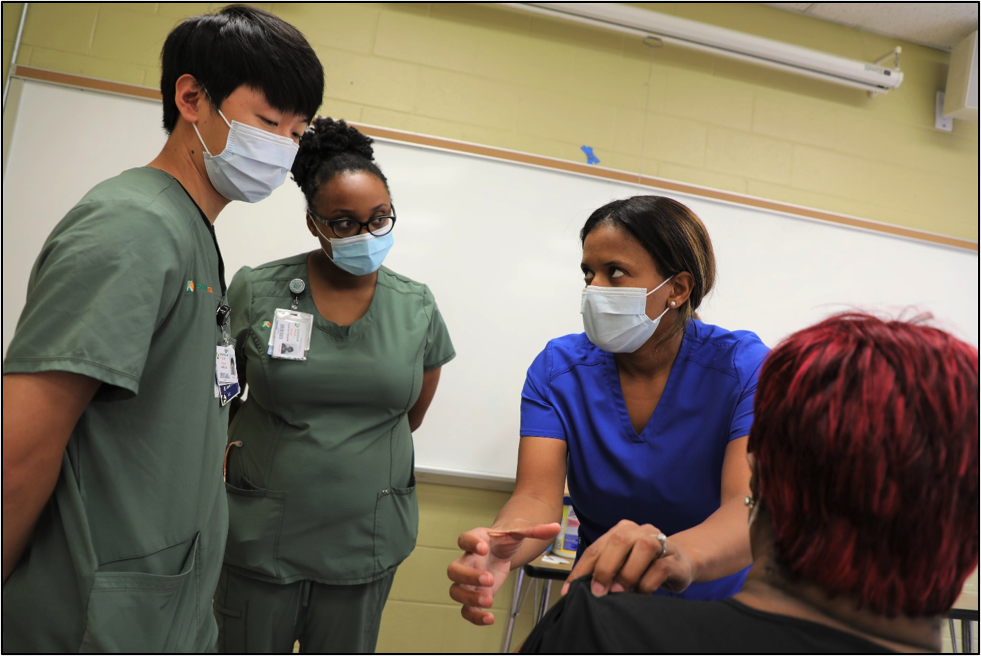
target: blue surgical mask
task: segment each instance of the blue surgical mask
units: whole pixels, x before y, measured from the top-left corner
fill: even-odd
[[[293,140],[235,121],[229,123],[220,110],[216,110],[229,127],[229,133],[224,150],[218,155],[212,155],[201,137],[196,124],[192,124],[204,149],[204,161],[208,177],[216,191],[227,199],[254,203],[267,197],[284,182],[291,168],[299,147]]]
[[[353,275],[360,276],[373,273],[379,269],[393,244],[393,231],[379,237],[366,232],[355,236],[343,238],[329,238],[321,232],[317,220],[313,220],[313,224],[318,233],[332,245],[333,257],[324,249],[324,253],[335,265]]]

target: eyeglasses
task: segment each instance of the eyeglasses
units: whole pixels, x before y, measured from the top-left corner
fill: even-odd
[[[341,238],[353,237],[365,231],[376,237],[381,237],[391,232],[396,221],[395,209],[392,205],[392,214],[373,218],[363,222],[348,218],[344,218],[332,220],[325,220],[308,208],[308,213],[317,221],[328,226],[336,237]]]

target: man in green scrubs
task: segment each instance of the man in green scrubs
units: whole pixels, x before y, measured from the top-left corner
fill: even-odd
[[[3,365],[3,652],[202,652],[215,650],[216,630],[211,604],[223,556],[228,513],[221,475],[228,412],[221,402],[234,387],[216,385],[216,360],[226,342],[227,324],[224,272],[212,225],[229,200],[258,201],[282,183],[295,155],[295,142],[322,101],[324,70],[301,33],[272,14],[232,4],[215,14],[184,20],[168,37],[162,53],[165,148],[147,167],[130,170],[93,188],[63,219],[46,241],[31,273],[26,305]]]

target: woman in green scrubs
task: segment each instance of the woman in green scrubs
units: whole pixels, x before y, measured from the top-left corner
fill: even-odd
[[[239,382],[249,388],[248,398],[237,410],[230,425],[226,480],[230,525],[224,564],[214,602],[221,652],[291,652],[297,639],[305,652],[374,652],[382,611],[397,567],[415,547],[418,519],[411,432],[420,425],[436,390],[441,366],[456,355],[429,287],[380,266],[397,233],[397,220],[385,177],[373,160],[371,140],[343,122],[319,117],[304,135],[292,171],[307,200],[307,227],[320,244],[316,250],[237,272],[229,289]]]

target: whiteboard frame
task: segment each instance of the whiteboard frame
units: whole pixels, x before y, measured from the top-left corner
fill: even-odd
[[[350,123],[364,133],[376,139],[433,148],[515,162],[597,178],[634,184],[663,191],[673,192],[780,213],[793,217],[809,219],[977,252],[979,246],[978,242],[936,233],[898,226],[853,216],[660,178],[611,169],[602,169],[583,164],[501,148],[358,123]],[[150,100],[161,101],[161,94],[157,89],[18,65],[12,77]]]
[[[829,224],[850,229],[948,248],[963,253],[977,253],[977,243],[793,205],[625,172],[600,169],[581,164],[513,151],[372,126],[358,125],[359,129],[381,142],[507,163],[586,178],[628,185],[637,188],[639,193],[647,191],[672,192],[709,201],[810,222]],[[419,465],[417,469],[419,481],[509,491],[513,486],[513,477],[485,472],[472,472]],[[17,75],[22,79],[143,100],[159,102],[159,92],[135,86],[141,93],[128,93],[129,86],[61,74],[52,74],[56,79],[39,76]],[[18,73],[25,73],[24,67],[18,67]]]

